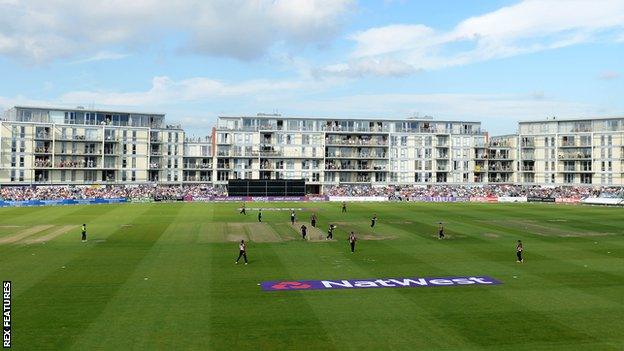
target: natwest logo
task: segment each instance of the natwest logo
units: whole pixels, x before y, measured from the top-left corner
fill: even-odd
[[[454,276],[450,277],[420,277],[398,278],[370,279],[325,280],[280,281],[264,282],[261,285],[262,290],[266,291],[287,290],[321,290],[386,288],[411,288],[434,287],[456,286],[479,285],[500,285],[502,282],[487,276],[463,276],[457,277]]]
[[[275,284],[271,285],[271,288],[277,290],[284,290],[303,289],[308,289],[312,286],[304,282],[292,281],[285,281],[283,282],[279,282]]]

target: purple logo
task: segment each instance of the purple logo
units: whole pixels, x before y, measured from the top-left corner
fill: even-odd
[[[454,286],[477,285],[497,285],[502,284],[502,282],[487,276],[464,276],[460,277],[427,277],[370,279],[348,280],[317,280],[295,281],[278,281],[262,282],[261,285],[262,290],[267,291],[292,290],[324,290],[347,289],[374,288],[408,288]]]
[[[306,289],[310,289],[311,287],[312,286],[304,282],[294,281],[283,281],[285,282],[280,282],[272,285],[270,286],[271,290],[291,290]]]

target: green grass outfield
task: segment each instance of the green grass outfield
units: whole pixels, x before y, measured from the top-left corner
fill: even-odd
[[[334,242],[318,241],[319,233],[310,233],[315,241],[302,242],[290,224],[288,211],[263,211],[265,225],[258,225],[254,210],[244,217],[236,211],[238,204],[171,203],[0,209],[0,278],[13,281],[12,340],[14,350],[64,349],[75,350],[210,350],[624,350],[624,208],[534,204],[473,204],[371,203],[349,204],[349,214],[340,214],[340,203],[289,203],[251,204],[247,207],[301,207],[298,218],[307,221],[312,210],[317,212],[323,233],[330,222],[338,224]],[[487,275],[504,282],[497,286],[477,286],[262,292],[257,284],[263,281],[462,276]],[[251,238],[248,266],[233,264],[239,249],[234,241],[241,237]],[[349,254],[346,231],[353,229],[361,236],[356,254]],[[515,263],[515,243],[519,238],[525,243],[525,264]],[[449,240],[436,240],[437,221],[444,221]],[[79,224],[88,224],[89,241],[81,244]],[[368,225],[371,214],[377,212],[380,223],[373,233]]]

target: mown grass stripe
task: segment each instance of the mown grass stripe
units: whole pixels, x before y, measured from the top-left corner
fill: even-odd
[[[15,308],[24,312],[15,315],[15,323],[23,327],[21,331],[26,339],[30,340],[30,349],[65,348],[73,343],[79,335],[87,329],[92,321],[96,319],[116,292],[125,282],[137,264],[165,229],[162,225],[164,219],[157,206],[151,206],[148,210],[135,217],[132,222],[136,226],[129,232],[118,229],[108,236],[106,243],[96,244],[90,248],[84,247],[84,252],[66,263],[66,268],[53,271],[40,281],[15,299]],[[132,251],[119,249],[125,247],[132,247]],[[154,222],[155,215],[159,218],[159,222]],[[113,245],[114,241],[124,245]]]

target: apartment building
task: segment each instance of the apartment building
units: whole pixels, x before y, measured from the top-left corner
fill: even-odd
[[[424,119],[356,119],[285,117],[275,114],[259,114],[255,116],[220,116],[211,135],[200,138],[189,138],[180,126],[165,124],[165,114],[110,111],[79,108],[67,109],[17,106],[7,111],[0,123],[0,184],[43,184],[188,183],[226,184],[229,179],[305,179],[310,192],[319,192],[323,186],[342,184],[368,184],[372,185],[445,183],[454,184],[515,183],[523,184],[624,185],[624,118],[531,121],[519,123],[519,134],[489,137],[478,122]]]
[[[0,123],[0,184],[68,184],[139,183],[149,181],[169,181],[174,182],[182,179],[182,160],[184,133],[179,127],[164,125],[164,114],[136,113],[82,109],[59,109],[23,106],[16,106],[7,111]],[[158,164],[168,167],[154,167]]]
[[[164,125],[157,128],[150,128],[150,133],[149,144],[150,146],[149,157],[148,182],[170,183],[178,183],[183,181],[183,172],[185,133],[179,125]]]
[[[505,135],[492,137],[488,140],[486,158],[488,178],[488,183],[518,183],[517,174],[517,145],[518,135]]]
[[[519,122],[519,139],[518,158],[519,169],[517,182],[524,183],[555,184],[560,185],[609,185],[620,186],[624,185],[624,118],[598,118],[594,119],[552,119],[539,121]]]
[[[429,183],[472,183],[475,178],[475,145],[486,145],[487,136],[481,129],[480,122],[441,121],[426,119],[387,120],[373,119],[293,118],[284,118],[279,115],[261,115],[255,116],[220,116],[214,134],[216,149],[216,172],[215,183],[225,183],[229,179],[305,179],[311,192],[322,185],[349,184],[371,184],[375,185]]]
[[[213,179],[213,152],[214,148],[212,135],[201,138],[187,137],[184,143],[183,162],[183,176],[182,181],[186,183],[212,183]]]

